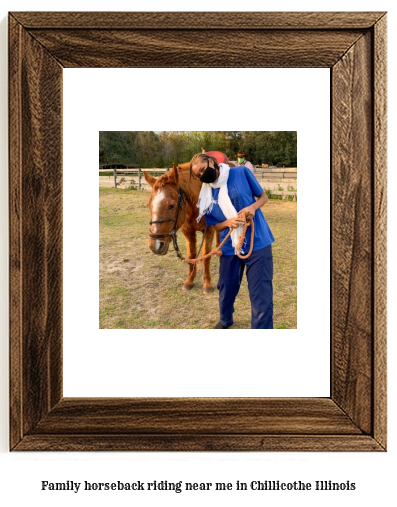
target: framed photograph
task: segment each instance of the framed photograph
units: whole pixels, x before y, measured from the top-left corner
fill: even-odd
[[[386,442],[386,12],[249,13],[139,12],[98,13],[70,12],[17,12],[9,14],[10,236],[10,450],[19,451],[386,451]],[[331,138],[331,326],[330,397],[277,398],[261,397],[209,397],[63,398],[63,68],[118,68],[330,68]],[[330,329],[315,329],[318,336]]]
[[[134,101],[130,91],[117,87],[112,95],[124,95],[116,110],[127,116],[131,131],[99,131],[100,168],[99,173],[99,283],[100,330],[147,329],[147,333],[134,333],[134,339],[155,330],[172,329],[186,341],[186,333],[176,331],[186,329],[211,329],[220,324],[219,302],[221,295],[217,288],[221,283],[218,272],[223,261],[236,260],[228,227],[218,233],[221,246],[217,246],[215,227],[208,227],[209,209],[200,219],[197,205],[202,189],[209,189],[190,173],[190,159],[209,161],[211,154],[219,160],[219,171],[224,171],[233,198],[234,214],[244,207],[234,179],[241,178],[240,186],[255,183],[264,203],[254,216],[259,222],[237,233],[243,249],[239,254],[243,262],[247,262],[247,275],[252,277],[248,267],[261,249],[267,247],[272,259],[267,265],[278,272],[277,291],[262,289],[264,306],[271,304],[264,320],[254,321],[253,329],[297,329],[297,131],[223,131],[219,130],[203,131],[138,131],[133,128],[147,116],[145,99],[142,112],[136,99],[147,95],[134,87]],[[231,98],[223,87],[202,87],[202,80],[216,79],[213,69],[206,69],[207,79],[202,69],[193,69],[192,78],[187,72],[186,101],[181,96],[184,91],[177,87],[174,94],[175,70],[156,69],[163,84],[156,100],[148,93],[158,123],[158,111],[165,110],[168,117],[191,118],[191,114],[185,114],[189,104],[193,106],[198,96],[203,103],[217,105],[223,125],[232,124],[239,103],[246,117],[254,111],[263,129],[265,111],[268,116],[279,115],[279,105],[273,113],[268,105],[264,111],[258,112],[258,104],[249,101],[244,88],[237,85],[228,87],[232,94]],[[236,315],[229,327],[234,330],[252,329],[249,283],[236,277],[238,293]],[[274,105],[279,103],[269,89],[270,80],[273,90],[280,87],[279,79],[260,79],[261,69],[243,69],[246,75],[253,70],[250,87],[251,94],[259,97],[265,85]],[[74,151],[91,153],[84,134],[88,127],[84,121],[77,134],[84,144],[73,141]],[[94,279],[98,278],[98,266],[89,267],[96,253],[84,249],[85,260],[81,264],[83,270],[92,269]],[[329,183],[329,154],[324,150],[318,154],[322,162],[324,178]],[[329,93],[324,93],[325,104],[324,127],[329,129]],[[241,146],[249,146],[251,154],[241,152],[245,157],[238,162],[236,156]],[[71,243],[75,237],[80,211],[78,206],[78,216],[72,220]],[[255,201],[249,186],[245,188],[247,206]],[[85,294],[77,305],[86,316]],[[75,203],[76,185],[72,180],[70,201]],[[330,274],[321,266],[320,270],[328,284]],[[297,96],[288,89],[289,101],[295,103]],[[109,170],[109,165],[123,165],[119,159],[130,165]],[[328,86],[329,72],[326,68],[322,77]],[[101,101],[101,93],[93,101],[94,109]],[[306,112],[305,101],[301,101],[301,117]],[[75,175],[73,168],[69,171],[64,161],[65,174]],[[201,261],[188,263],[187,256],[193,259],[204,257]],[[273,319],[273,306],[281,309]],[[324,229],[325,243],[329,237],[329,230]],[[219,82],[225,69],[218,69]],[[289,72],[293,77],[294,69],[276,69]],[[90,93],[81,91],[86,102]],[[233,80],[234,69],[226,69]],[[84,220],[83,234],[87,235],[87,225]],[[327,317],[330,305],[323,305]],[[98,194],[92,190],[93,197],[98,201]],[[64,203],[68,201],[64,185]],[[241,332],[237,351],[241,350]],[[91,206],[83,196],[85,207]],[[313,90],[305,80],[304,87]],[[83,86],[87,91],[87,75]],[[242,264],[237,260],[238,273]],[[192,346],[198,349],[202,341]],[[77,82],[82,80],[75,71]],[[71,93],[64,87],[64,95]],[[232,308],[229,301],[224,307]],[[101,116],[106,116],[102,107]],[[113,111],[111,121],[117,113]]]

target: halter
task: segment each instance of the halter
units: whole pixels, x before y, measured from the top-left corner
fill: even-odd
[[[177,223],[180,210],[182,209],[185,197],[187,201],[187,196],[184,190],[179,186],[178,193],[178,202],[176,211],[173,217],[171,218],[154,221],[149,222],[150,225],[160,223],[170,222],[174,222],[173,229],[169,232],[161,234],[154,234],[149,232],[149,237],[153,239],[160,239],[169,236],[171,236],[173,243],[174,249],[179,259],[183,260],[182,254],[177,243]]]

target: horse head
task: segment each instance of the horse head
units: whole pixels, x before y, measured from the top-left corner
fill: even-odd
[[[173,168],[168,172],[158,178],[154,177],[147,172],[144,172],[144,176],[147,182],[151,185],[152,189],[148,204],[150,210],[151,216],[148,245],[152,252],[158,255],[165,255],[168,251],[170,241],[175,242],[174,238],[178,229],[179,229],[185,220],[186,208],[183,204],[186,198],[186,194],[179,185],[179,178],[177,165],[173,164]]]

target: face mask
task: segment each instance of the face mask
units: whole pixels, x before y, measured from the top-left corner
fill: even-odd
[[[217,178],[217,174],[216,169],[209,166],[209,161],[207,167],[207,168],[203,174],[200,179],[203,183],[213,183],[215,182]]]
[[[244,158],[238,158],[238,162],[241,163],[245,162],[244,161]]]

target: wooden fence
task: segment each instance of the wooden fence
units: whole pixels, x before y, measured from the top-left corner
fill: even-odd
[[[255,175],[262,186],[270,196],[281,196],[283,199],[292,197],[293,200],[297,200],[297,168],[269,168],[255,167]],[[99,168],[100,185],[117,188],[122,187],[129,187],[139,189],[148,189],[149,187],[144,177],[143,172],[149,172],[155,176],[159,176],[167,172],[170,168],[119,168],[105,169]]]
[[[257,176],[260,174],[262,178],[265,176],[268,178],[274,178],[285,179],[283,178],[296,179],[297,177],[297,168],[262,168],[257,166],[253,169],[255,169],[255,175]]]
[[[297,200],[297,168],[264,168],[256,166],[255,169],[255,175],[262,186],[266,190],[270,197],[275,196],[281,196],[282,199],[292,198],[293,202]]]
[[[114,188],[118,188],[121,183],[131,183],[127,186],[135,187],[141,190],[142,188],[147,186],[146,180],[144,179],[143,172],[149,172],[155,176],[159,176],[163,174],[170,169],[157,168],[143,169],[139,168],[127,169],[122,168],[104,169],[99,168],[99,176],[106,174],[113,173],[113,184]]]

